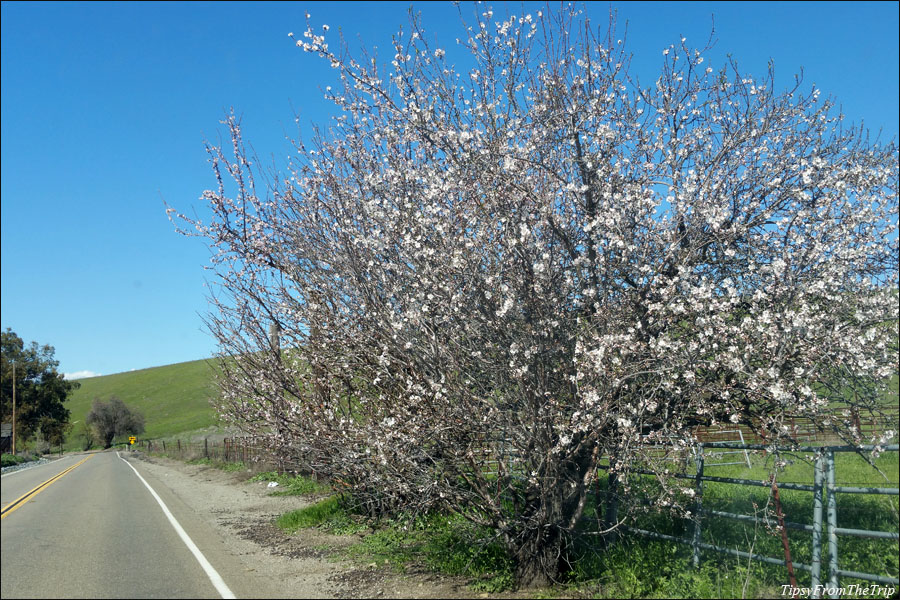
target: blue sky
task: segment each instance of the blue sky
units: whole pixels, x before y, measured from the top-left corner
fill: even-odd
[[[209,357],[217,348],[203,326],[209,250],[198,240],[177,236],[165,213],[164,201],[184,212],[202,209],[199,194],[215,185],[202,142],[225,131],[219,123],[230,106],[242,117],[244,134],[260,156],[283,160],[289,151],[284,136],[295,134],[295,112],[303,125],[326,122],[331,112],[320,91],[336,81],[333,69],[296,48],[287,33],[303,31],[307,11],[316,25],[325,24],[368,47],[388,48],[391,34],[407,22],[408,3],[268,2],[264,3],[76,3],[2,2],[2,112],[2,154],[0,327],[13,329],[22,339],[54,345],[61,372],[107,374]],[[645,80],[655,79],[664,47],[685,35],[691,45],[702,46],[709,36],[714,13],[717,44],[706,59],[716,68],[730,52],[745,72],[762,75],[770,57],[775,63],[777,84],[786,87],[803,66],[806,85],[813,83],[840,102],[848,118],[892,139],[898,135],[898,3],[756,3],[597,3],[586,5],[594,23],[604,23],[610,7],[617,10],[620,31],[627,21],[627,46],[634,55],[633,69]],[[463,36],[456,9],[450,3],[412,3],[453,59],[453,39]],[[526,3],[525,11],[547,10],[543,4]],[[500,2],[492,4],[498,17],[508,9]],[[510,3],[509,12],[522,13],[522,4]]]

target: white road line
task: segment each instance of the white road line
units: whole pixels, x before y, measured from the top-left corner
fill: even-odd
[[[161,507],[164,513],[182,540],[198,561],[212,583],[223,599],[232,599],[236,598],[232,591],[228,588],[223,579],[202,553],[175,518],[159,496],[155,491],[130,463],[123,458],[117,450],[117,456],[130,467],[156,500]]]

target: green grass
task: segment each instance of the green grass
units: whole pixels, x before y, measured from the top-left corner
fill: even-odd
[[[217,465],[217,467],[226,472],[236,472],[246,470],[246,466],[243,462],[239,461],[237,462],[226,462],[220,463],[221,466]]]
[[[563,583],[541,594],[606,598],[704,598],[781,597],[781,586],[789,581],[785,568],[703,550],[699,569],[692,566],[690,546],[625,534],[615,545],[601,550],[595,536],[580,536],[571,557],[571,569]],[[484,528],[477,527],[460,516],[436,515],[395,518],[365,525],[334,496],[308,507],[282,515],[276,524],[289,533],[312,526],[334,533],[369,533],[343,552],[352,558],[366,563],[387,564],[402,572],[412,565],[467,578],[473,592],[499,592],[512,588],[514,565],[501,544]],[[772,527],[766,527],[763,511],[769,501],[770,489],[705,481],[703,500],[705,509],[761,516],[755,525],[707,515],[702,522],[704,542],[783,559],[781,535]],[[844,528],[898,531],[898,506],[896,497],[839,494],[837,498],[838,525]],[[839,536],[839,560],[841,568],[897,576],[897,542]],[[875,460],[881,474],[858,455],[843,452],[836,455],[836,483],[896,487],[899,478],[897,452],[887,452]],[[693,522],[655,511],[648,504],[635,511],[635,526],[683,538],[691,536]],[[707,475],[766,480],[775,459],[760,453],[751,455],[751,467],[733,465],[708,468]],[[786,520],[812,524],[812,493],[781,489],[780,496]],[[813,467],[805,453],[780,456],[788,462],[779,474],[780,481],[812,483]],[[793,562],[810,564],[812,551],[810,532],[787,530]],[[799,586],[810,586],[808,572],[796,570]],[[592,504],[587,511],[586,527],[589,531],[595,508]],[[862,581],[841,578],[842,586]],[[260,479],[276,480],[273,472]],[[828,562],[823,547],[823,564]]]
[[[491,531],[475,525],[459,516],[432,515],[428,518],[415,521],[412,528],[414,532],[419,532],[421,543],[420,549],[422,561],[434,570],[451,575],[470,577],[470,587],[476,591],[495,592],[503,591],[511,588],[514,582],[514,564],[503,545],[493,536]]]
[[[361,562],[392,565],[396,570],[405,571],[411,564],[423,566],[433,571],[468,578],[471,590],[487,592],[495,592],[511,589],[513,582],[513,564],[502,545],[495,541],[490,531],[474,525],[458,515],[429,515],[425,517],[403,517],[366,524],[342,503],[339,496],[332,496],[313,505],[284,514],[276,520],[276,525],[289,534],[305,528],[319,528],[334,534],[355,534],[372,529],[360,542],[352,545],[346,551],[346,555]]]
[[[325,493],[331,491],[330,486],[301,475],[295,475],[287,473],[280,473],[273,471],[270,471],[257,474],[250,481],[275,482],[280,486],[270,495],[277,496],[305,496]]]
[[[4,468],[9,466],[13,466],[27,462],[31,460],[31,459],[24,456],[11,454],[3,453],[0,459],[0,465]]]
[[[578,549],[573,583],[589,587],[598,597],[619,597],[626,593],[635,597],[704,597],[779,596],[781,585],[788,581],[786,568],[703,551],[700,569],[694,570],[690,563],[690,549],[687,545],[652,540],[636,535],[627,535],[612,551],[600,551],[585,544]],[[757,523],[746,523],[724,518],[704,516],[702,523],[703,542],[778,558],[785,558],[780,533],[765,524],[764,511],[770,496],[770,489],[704,481],[703,507],[711,510],[759,516]],[[837,494],[837,522],[840,527],[898,532],[898,501],[896,496]],[[838,536],[838,555],[840,568],[898,577],[898,554],[896,541]],[[859,456],[851,453],[836,453],[836,483],[847,485],[898,487],[898,452],[886,452],[875,461],[880,473]],[[636,527],[689,539],[693,530],[690,521],[649,510],[637,500],[629,503]],[[806,524],[813,523],[812,492],[781,489],[780,496],[785,520]],[[736,465],[706,468],[705,475],[766,480],[774,458],[752,456],[751,467]],[[790,462],[779,475],[778,482],[813,483],[813,466],[804,453],[782,456]],[[811,564],[812,555],[811,532],[787,529],[791,558],[796,563]],[[810,586],[808,572],[797,570],[798,585]],[[843,577],[841,585],[865,582]],[[643,478],[641,484],[654,487],[648,478]],[[827,550],[823,547],[823,564],[827,564]],[[684,479],[684,485],[690,488],[691,482]]]
[[[341,501],[340,497],[335,495],[307,507],[286,513],[276,520],[275,525],[288,533],[293,533],[300,529],[319,527],[336,534],[344,534],[357,533],[366,527],[348,511]]]
[[[215,412],[209,401],[216,396],[213,367],[208,360],[195,361],[79,380],[81,386],[66,403],[66,407],[71,411],[70,422],[76,424],[67,439],[66,450],[79,449],[78,431],[96,397],[107,402],[112,395],[118,396],[126,405],[139,411],[145,416],[146,432],[140,437],[151,438],[167,437],[212,426],[217,423]]]
[[[207,465],[226,472],[237,472],[247,470],[247,465],[243,462],[239,461],[235,462],[226,462],[203,457],[184,461],[188,464],[197,465]]]
[[[599,551],[582,549],[574,566],[570,583],[556,589],[563,595],[573,592],[596,598],[739,598],[780,597],[781,585],[774,585],[767,580],[764,566],[731,557],[704,560],[698,569],[692,568],[689,548],[666,542],[650,540],[634,536],[624,538],[609,550]]]
[[[892,485],[896,487],[900,478],[898,471],[898,452],[885,452],[875,461],[875,465],[882,473],[872,468],[862,456],[851,452],[837,452],[835,456],[835,482],[840,485],[878,485],[885,487]],[[707,464],[704,471],[706,475],[725,477],[764,480],[768,480],[775,460],[771,454],[764,456],[759,452],[750,451],[751,467],[747,468],[746,464],[721,466],[709,465],[715,462],[729,462],[743,460],[743,454],[728,454],[716,457],[714,449],[706,448],[704,452]],[[779,470],[777,481],[782,483],[791,482],[812,484],[814,476],[813,454],[805,452],[784,453],[783,459],[788,463]]]

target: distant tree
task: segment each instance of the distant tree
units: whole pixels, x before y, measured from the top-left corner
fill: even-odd
[[[70,413],[63,403],[80,384],[66,380],[57,370],[58,362],[54,357],[55,349],[49,345],[40,346],[34,341],[27,347],[19,336],[9,328],[2,332],[2,363],[0,367],[0,395],[2,399],[3,422],[12,422],[13,362],[15,364],[16,418],[16,438],[23,442],[32,438],[39,429],[46,442],[55,445],[61,443],[68,428]]]
[[[145,428],[145,423],[143,415],[135,409],[128,407],[122,400],[115,396],[111,396],[109,402],[104,402],[98,399],[94,400],[91,410],[86,417],[86,422],[95,430],[97,438],[104,443],[104,448],[109,448],[116,436],[127,434],[137,435],[143,432]]]

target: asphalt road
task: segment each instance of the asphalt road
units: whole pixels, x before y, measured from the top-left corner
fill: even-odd
[[[216,575],[223,583],[239,569],[234,560],[223,551],[220,539],[196,520],[187,507],[146,474],[141,473],[183,529],[189,541],[180,536],[166,512],[134,470],[114,450],[99,453],[69,456],[50,463],[2,477],[2,531],[0,597],[12,598],[220,598],[232,591],[247,594],[238,581],[215,587]],[[24,501],[13,503],[42,484],[47,484]],[[211,568],[206,570],[200,565],[205,559]],[[138,472],[142,468],[137,461],[132,461]],[[196,554],[189,547],[189,543],[195,543]]]

